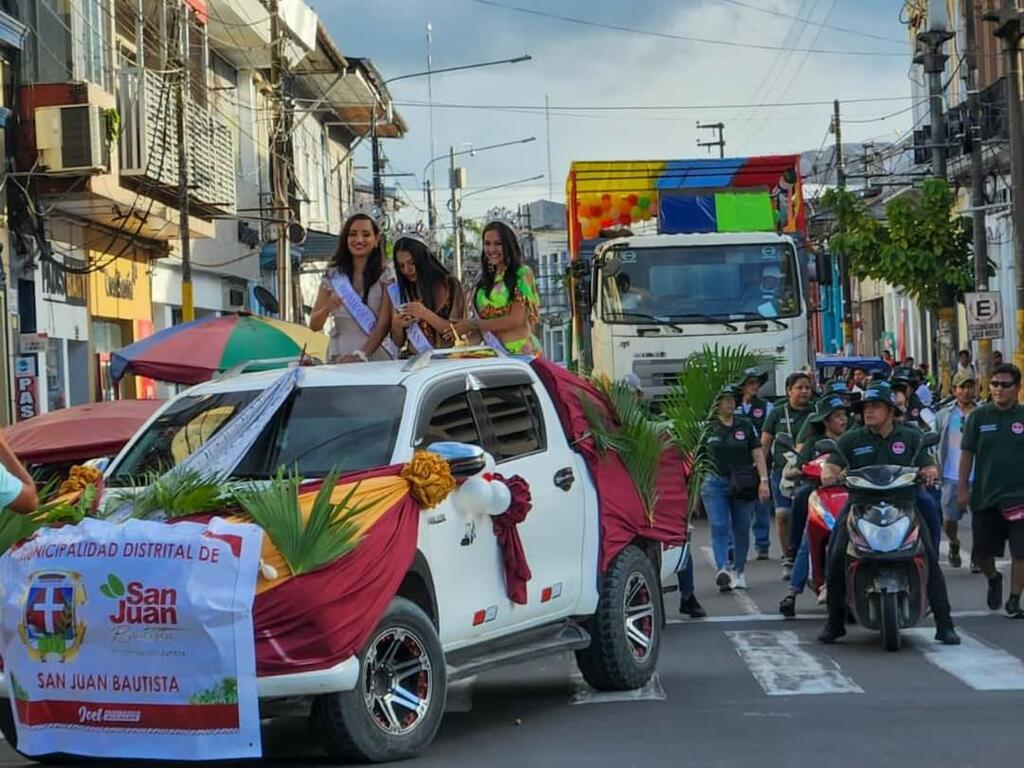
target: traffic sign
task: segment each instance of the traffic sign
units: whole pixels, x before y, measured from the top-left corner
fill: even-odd
[[[967,316],[968,333],[971,340],[1002,338],[1004,334],[1003,321],[1000,292],[974,292],[965,294],[965,301]]]

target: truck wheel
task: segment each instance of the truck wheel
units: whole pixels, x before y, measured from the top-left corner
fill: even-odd
[[[424,611],[408,599],[397,597],[392,600],[386,613],[359,656],[360,668],[358,685],[355,690],[319,696],[314,702],[311,718],[323,746],[332,757],[367,762],[384,762],[408,758],[418,754],[432,741],[439,727],[445,709],[447,689],[445,658],[434,626]]]
[[[613,561],[604,577],[601,594],[596,613],[586,624],[592,638],[590,647],[576,652],[577,664],[585,680],[597,690],[626,690],[639,688],[646,684],[654,672],[658,657],[663,623],[663,608],[658,592],[659,580],[648,557],[637,546],[628,546]]]

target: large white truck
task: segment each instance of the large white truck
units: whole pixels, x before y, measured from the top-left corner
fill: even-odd
[[[648,396],[657,401],[668,393],[689,356],[706,345],[744,346],[761,357],[768,376],[763,395],[783,394],[787,373],[813,363],[815,356],[816,266],[806,257],[798,156],[657,162],[573,163],[569,181],[570,244],[574,260],[570,271],[574,327],[574,359],[580,367],[618,381],[633,373]],[[608,206],[617,219],[600,218]]]

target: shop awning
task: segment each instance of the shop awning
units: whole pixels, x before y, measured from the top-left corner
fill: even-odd
[[[27,464],[43,464],[82,461],[116,454],[157,410],[164,404],[164,400],[121,400],[80,405],[53,411],[3,429],[4,436],[19,459]]]

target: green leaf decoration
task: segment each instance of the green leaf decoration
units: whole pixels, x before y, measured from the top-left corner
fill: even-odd
[[[303,522],[298,497],[301,480],[297,472],[287,473],[282,466],[269,484],[258,486],[253,485],[236,491],[235,496],[243,511],[266,532],[283,557],[294,575],[310,572],[333,562],[351,551],[357,544],[358,517],[377,503],[376,499],[360,504],[352,502],[360,486],[356,485],[336,506],[330,500],[340,473],[336,468],[326,476],[313,504],[308,520]]]
[[[108,510],[117,508],[126,503],[132,503],[133,516],[142,519],[148,519],[160,511],[169,519],[173,519],[211,512],[232,505],[235,484],[214,476],[205,476],[194,470],[185,470],[171,474],[148,473],[145,477],[141,488],[126,489],[117,494],[107,506]]]
[[[649,524],[653,525],[657,496],[656,483],[662,453],[667,443],[665,429],[651,420],[646,408],[633,389],[620,382],[610,383],[606,381],[592,378],[591,382],[606,395],[615,423],[608,423],[591,400],[580,389],[578,396],[589,426],[601,453],[612,451],[619,455],[641,499]]]
[[[103,596],[113,599],[114,596],[108,584],[104,583],[99,588],[99,590]]]
[[[734,347],[704,345],[702,350],[690,356],[663,404],[663,411],[670,424],[671,437],[680,451],[692,463],[688,490],[689,508],[691,514],[696,508],[702,481],[714,470],[713,461],[704,448],[717,396],[724,385],[738,383],[746,370],[764,363],[764,359],[749,351],[745,346]]]
[[[114,574],[109,574],[108,577],[107,583],[112,594],[119,597],[125,594],[125,587],[122,581]]]
[[[4,553],[17,543],[27,538],[45,525],[45,515],[38,512],[26,515],[5,508],[0,513],[0,554]]]

